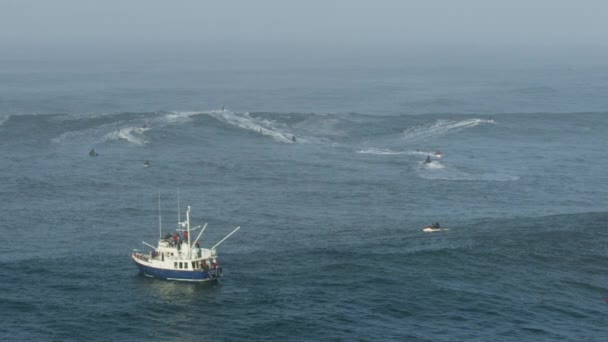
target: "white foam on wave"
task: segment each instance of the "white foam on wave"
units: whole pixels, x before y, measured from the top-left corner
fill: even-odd
[[[171,123],[190,120],[192,116],[205,114],[205,112],[201,111],[190,111],[186,112],[182,111],[173,111],[175,112],[170,112],[159,118],[159,123],[162,122],[167,123]]]
[[[77,131],[66,132],[50,140],[54,143],[61,144],[73,141],[78,141],[82,143],[94,144],[112,141],[125,141],[131,144],[138,145],[145,145],[148,141],[144,138],[144,133],[151,128],[164,127],[168,125],[179,124],[190,121],[193,116],[202,115],[207,115],[223,123],[270,137],[277,141],[285,143],[294,143],[293,139],[294,135],[287,126],[270,120],[262,119],[253,117],[248,113],[238,113],[223,109],[219,110],[203,111],[176,111],[163,113],[147,120],[144,127],[131,126],[125,127],[120,127],[121,122],[114,122],[114,123]],[[310,139],[297,137],[296,142],[306,142]],[[136,121],[141,121],[140,117],[139,119],[126,121],[132,124]]]
[[[203,113],[211,116],[221,122],[238,127],[242,129],[249,130],[272,138],[277,141],[287,143],[293,143],[292,137],[295,135],[287,132],[287,128],[269,120],[262,119],[251,117],[249,113],[237,113],[225,110],[220,111],[212,111]],[[302,141],[300,138],[298,141]]]
[[[191,120],[192,117],[198,115],[207,115],[223,123],[270,137],[278,141],[286,143],[293,143],[293,134],[287,132],[287,128],[271,121],[252,117],[249,113],[239,113],[224,109],[217,110],[197,111],[180,112],[180,111],[169,112],[159,119],[158,124],[163,125],[168,124],[178,123]],[[298,138],[297,141],[304,141]]]
[[[148,143],[142,135],[150,128],[136,127],[127,127],[125,128],[121,128],[107,134],[103,137],[103,141],[112,141],[123,140],[136,145],[142,145]]]
[[[403,132],[403,138],[409,141],[414,141],[426,139],[460,131],[483,124],[495,124],[494,120],[479,119],[476,118],[470,119],[458,121],[440,119],[431,125],[426,125],[414,127],[407,129]]]
[[[147,141],[143,135],[149,128],[137,127],[122,127],[118,128],[114,125],[103,125],[103,126],[86,129],[78,131],[74,131],[66,132],[52,139],[51,142],[55,144],[63,144],[71,142],[77,142],[80,144],[93,145],[106,142],[115,141],[124,141],[136,145],[142,145],[147,143]]]

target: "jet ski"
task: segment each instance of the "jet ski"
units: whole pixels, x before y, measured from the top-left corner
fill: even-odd
[[[151,161],[146,160],[144,163],[144,167],[149,167],[151,165],[150,162]]]
[[[434,153],[434,156],[437,158],[441,158],[442,156],[442,154],[440,150],[436,150]]]
[[[425,161],[424,160],[424,164],[430,164],[432,162],[430,157],[428,154],[427,157]]]
[[[435,232],[449,230],[445,228],[441,228],[441,227],[438,222],[437,222],[420,229],[424,232]]]

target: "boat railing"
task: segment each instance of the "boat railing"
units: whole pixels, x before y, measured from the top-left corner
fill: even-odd
[[[141,251],[134,250],[133,255],[136,258],[144,261],[149,262],[150,258],[151,258],[151,254],[146,254],[139,252]]]

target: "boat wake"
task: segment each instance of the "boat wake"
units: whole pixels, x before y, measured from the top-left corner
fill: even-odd
[[[428,169],[433,169],[435,170],[440,169],[444,169],[445,167],[443,164],[438,161],[431,161],[430,163],[420,162],[420,164],[424,167]]]
[[[406,151],[395,151],[390,149],[374,148],[368,148],[356,151],[356,153],[364,154],[383,155],[399,155],[408,154],[408,152]]]
[[[426,125],[409,128],[402,133],[403,139],[410,141],[417,141],[453,133],[484,124],[495,124],[495,120],[475,119],[469,119],[458,121],[448,120],[438,120],[431,125]]]
[[[408,150],[398,151],[390,149],[380,148],[375,148],[367,148],[356,151],[356,153],[362,154],[383,155],[403,155],[424,156],[428,156],[426,155],[434,156],[434,152],[428,152],[417,150]]]

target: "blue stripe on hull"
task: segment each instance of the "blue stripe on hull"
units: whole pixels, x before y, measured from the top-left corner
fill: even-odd
[[[217,279],[217,277],[211,275],[209,271],[194,271],[174,270],[160,269],[151,267],[135,262],[141,273],[148,276],[164,279],[176,280],[191,281],[207,281]]]

